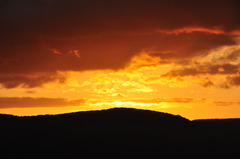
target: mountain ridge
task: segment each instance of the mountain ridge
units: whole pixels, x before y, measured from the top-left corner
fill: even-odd
[[[56,115],[44,115],[23,117],[3,115],[0,115],[0,129],[1,143],[3,146],[1,155],[7,156],[6,159],[11,158],[18,158],[22,159],[35,158],[68,158],[72,159],[79,158],[146,158],[185,158],[240,158],[239,150],[240,144],[240,120],[204,120],[192,121],[177,115],[136,109],[124,108],[118,108],[99,111],[78,112]]]
[[[65,113],[53,114],[49,114],[31,115],[26,115],[22,116],[9,114],[1,114],[0,112],[0,119],[4,117],[17,118],[27,118],[31,117],[35,118],[36,117],[49,117],[58,116],[79,115],[83,113],[93,113],[98,112],[98,113],[106,111],[124,110],[133,111],[142,111],[149,112],[161,115],[162,114],[166,114],[171,115],[176,117],[180,117],[187,120],[192,121],[198,121],[215,120],[240,120],[240,118],[213,118],[195,119],[191,120],[180,115],[176,115],[169,113],[165,112],[161,112],[152,110],[142,109],[130,108],[120,107],[118,108],[113,108],[98,110],[91,110],[83,111],[71,112]]]

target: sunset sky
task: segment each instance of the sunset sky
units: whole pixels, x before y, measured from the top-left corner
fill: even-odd
[[[189,119],[220,118],[240,118],[240,3],[236,0],[149,0],[1,0],[0,6],[0,113],[18,115],[54,114],[79,111],[96,110],[119,107],[128,107],[159,111],[180,115]]]

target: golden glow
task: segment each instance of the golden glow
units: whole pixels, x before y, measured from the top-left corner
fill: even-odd
[[[73,100],[84,99],[82,103],[77,104],[59,108],[8,108],[1,109],[1,113],[6,113],[20,115],[55,114],[76,111],[97,110],[115,107],[127,107],[161,111],[181,115],[190,119],[203,118],[240,117],[238,88],[224,89],[209,87],[205,88],[199,85],[205,85],[211,80],[219,85],[226,80],[224,74],[201,75],[201,74],[195,76],[169,77],[161,76],[174,69],[182,69],[182,66],[175,64],[164,64],[159,56],[153,56],[151,52],[141,52],[128,63],[125,68],[118,70],[98,70],[78,72],[58,72],[68,77],[65,84],[54,82],[46,84],[42,87],[29,90],[23,88],[7,89],[3,89],[2,94],[6,97],[12,97],[16,96],[21,97],[39,98],[51,96],[53,99],[61,98],[69,101]],[[206,56],[202,57],[194,58],[188,67],[196,67],[195,63],[209,64],[214,59],[219,59],[225,56],[227,52],[238,50],[238,47],[224,47],[213,51]],[[224,73],[225,69],[222,67],[218,67],[216,72]],[[56,53],[57,50],[52,50]]]
[[[75,111],[97,110],[115,107],[130,107],[167,112],[180,115],[190,119],[201,118],[213,118],[240,117],[239,94],[240,90],[240,27],[239,22],[240,12],[235,1],[222,1],[218,3],[203,1],[182,3],[178,1],[143,1],[139,3],[135,1],[114,1],[110,3],[101,1],[72,1],[66,4],[55,0],[45,0],[38,3],[28,3],[24,1],[6,2],[1,7],[2,14],[1,19],[4,29],[1,33],[0,54],[0,113],[20,115],[53,114]]]
[[[100,106],[104,106],[119,107],[124,107],[135,108],[139,108],[146,109],[148,107],[156,107],[167,108],[168,106],[168,104],[166,103],[140,103],[133,102],[121,101],[115,101],[111,102],[100,102],[92,105]]]

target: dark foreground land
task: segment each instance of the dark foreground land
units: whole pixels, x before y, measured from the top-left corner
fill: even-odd
[[[30,117],[19,117],[8,115],[0,115],[0,142],[1,146],[0,153],[0,158],[6,159],[10,158],[19,159],[30,159],[64,158],[68,159],[109,158],[135,159],[142,158],[149,159],[154,158],[179,158],[183,159],[188,158],[196,159],[194,158],[216,159],[220,158],[231,159],[240,159],[240,119],[208,120],[200,120],[190,121],[182,117],[169,114],[135,109],[118,108],[101,111],[82,112],[58,115],[49,115]]]

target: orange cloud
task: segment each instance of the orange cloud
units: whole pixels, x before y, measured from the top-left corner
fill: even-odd
[[[213,28],[196,27],[182,27],[184,28],[180,28],[172,30],[158,30],[156,31],[161,33],[168,34],[177,34],[186,33],[201,32],[211,34],[220,34],[231,35],[240,36],[240,30],[234,30],[229,32],[225,31],[224,30],[217,27]]]
[[[70,50],[69,52],[70,54],[74,54],[76,57],[80,58],[79,50]]]
[[[51,53],[58,54],[63,54],[56,49],[51,49],[49,50],[53,52]]]

